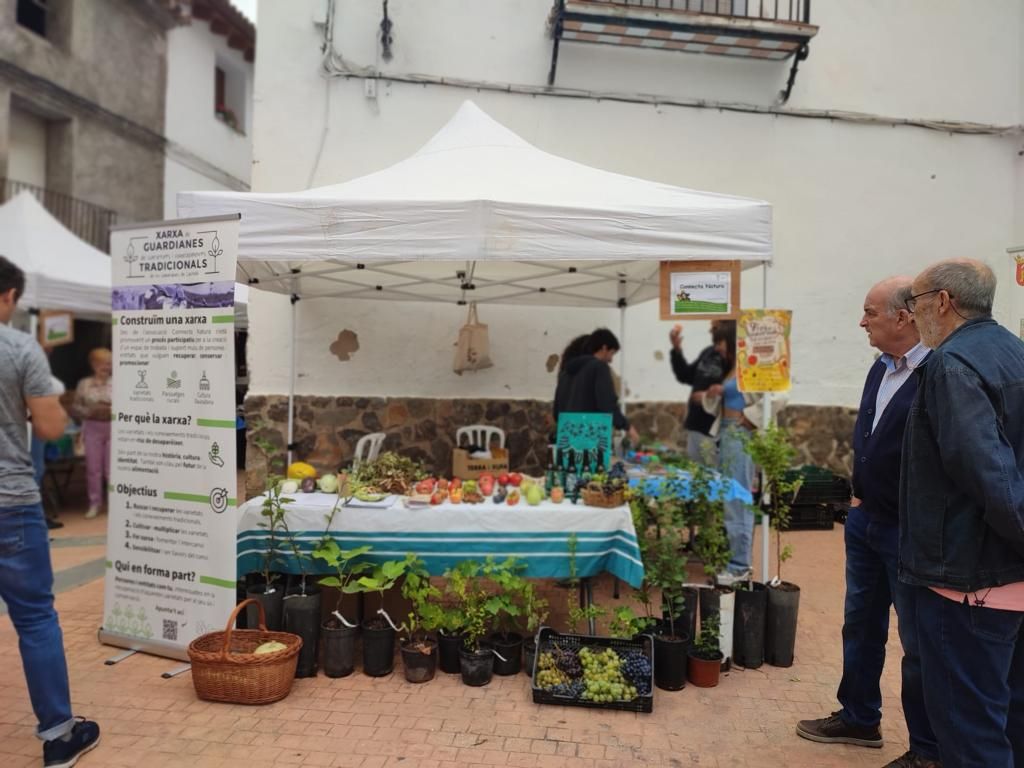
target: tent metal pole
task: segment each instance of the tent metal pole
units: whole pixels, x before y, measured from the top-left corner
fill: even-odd
[[[295,396],[295,387],[297,364],[297,313],[298,297],[293,294],[291,302],[291,350],[289,384],[287,436],[287,460],[289,467],[293,460]]]
[[[626,306],[620,306],[620,344],[622,348],[619,353],[620,380],[621,382],[621,408],[624,416],[626,414],[627,406],[627,382],[626,359]]]
[[[770,517],[763,512],[761,517],[762,539],[762,583],[768,584],[769,579],[770,537]],[[771,393],[765,393],[763,400],[764,415],[763,422],[766,426],[771,423],[772,409]],[[768,276],[766,262],[762,267],[763,272],[762,291],[762,308],[767,309],[767,284]]]

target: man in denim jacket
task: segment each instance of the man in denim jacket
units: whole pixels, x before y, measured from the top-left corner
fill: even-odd
[[[979,261],[955,260],[934,264],[915,278],[907,308],[913,313],[924,344],[934,350],[919,370],[919,389],[908,419],[903,448],[900,499],[900,580],[918,588],[916,617],[927,708],[945,768],[1006,768],[1024,766],[1024,344],[990,317],[997,280],[991,270]]]

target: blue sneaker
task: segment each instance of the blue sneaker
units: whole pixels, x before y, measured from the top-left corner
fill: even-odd
[[[68,740],[56,739],[44,742],[44,768],[70,768],[75,765],[80,757],[97,746],[100,736],[100,730],[97,723],[82,718],[78,718],[72,729],[71,736]]]

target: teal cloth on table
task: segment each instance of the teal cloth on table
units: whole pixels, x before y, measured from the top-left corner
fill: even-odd
[[[596,509],[566,504],[556,505],[545,503],[544,507],[479,505],[408,510],[397,507],[383,510],[343,508],[332,524],[330,534],[345,551],[366,545],[373,549],[365,558],[373,563],[402,558],[409,552],[417,553],[433,576],[465,560],[483,561],[488,555],[500,560],[514,556],[525,564],[525,577],[563,579],[570,577],[569,539],[576,534],[575,568],[577,577],[591,577],[607,571],[636,588],[642,583],[644,571],[637,539],[628,508]],[[311,552],[326,533],[325,500],[299,493],[287,512],[288,526],[303,557],[302,568],[287,543],[281,540],[272,571],[326,575],[332,572],[322,561],[311,558]],[[237,536],[237,575],[262,571],[269,536],[260,525],[266,521],[261,515],[262,499],[247,501],[239,512]]]

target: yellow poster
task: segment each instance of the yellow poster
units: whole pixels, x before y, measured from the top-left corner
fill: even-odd
[[[790,337],[792,312],[788,310],[766,309],[740,311],[737,329],[737,364],[738,387],[741,392],[787,392],[791,388],[790,374],[791,356]]]

